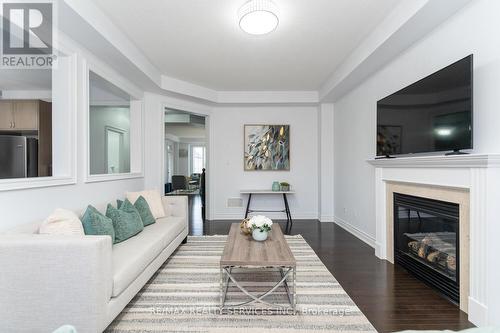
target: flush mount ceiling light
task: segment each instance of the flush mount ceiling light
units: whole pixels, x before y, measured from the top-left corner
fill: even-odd
[[[279,23],[277,6],[271,0],[251,0],[247,2],[239,9],[238,14],[239,24],[241,29],[246,32],[253,35],[261,35],[269,33],[275,30]]]

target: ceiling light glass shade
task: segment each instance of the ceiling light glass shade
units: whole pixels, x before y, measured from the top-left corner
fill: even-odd
[[[269,33],[275,30],[279,23],[277,6],[271,0],[251,0],[243,5],[238,12],[239,25],[243,31],[253,35],[261,35]]]

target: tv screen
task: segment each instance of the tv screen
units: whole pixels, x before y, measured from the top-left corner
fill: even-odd
[[[447,151],[457,151],[467,149],[472,149],[472,78],[473,56],[470,55],[411,85],[377,102],[377,156],[388,156],[406,154]]]

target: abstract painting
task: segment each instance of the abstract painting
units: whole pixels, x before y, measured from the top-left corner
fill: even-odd
[[[244,168],[245,171],[273,170],[290,170],[290,132],[289,125],[244,125],[244,132],[245,141]]]

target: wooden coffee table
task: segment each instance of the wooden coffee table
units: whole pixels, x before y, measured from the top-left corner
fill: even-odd
[[[270,233],[266,241],[260,242],[253,240],[251,235],[246,235],[242,232],[238,223],[231,224],[231,226],[227,241],[220,262],[220,312],[223,313],[231,309],[240,309],[245,306],[254,303],[260,303],[269,307],[267,310],[287,310],[286,313],[296,314],[296,261],[284,237],[282,230],[278,224],[274,224]],[[233,268],[256,269],[279,271],[281,277],[271,289],[259,295],[255,295],[250,292],[240,284],[232,272]],[[228,288],[231,282],[240,290],[249,297],[249,300],[236,305],[226,306],[226,297]],[[278,304],[274,304],[264,301],[265,297],[272,294],[280,285],[285,288],[290,306],[285,306]],[[292,275],[291,289],[286,279]]]

